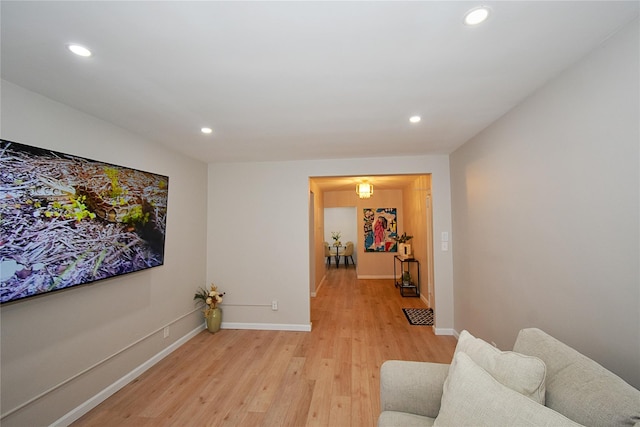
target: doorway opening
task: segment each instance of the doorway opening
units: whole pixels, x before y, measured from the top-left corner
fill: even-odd
[[[324,255],[324,241],[332,243],[331,232],[342,231],[341,241],[352,240],[358,242],[356,251],[357,279],[393,279],[393,269],[395,252],[370,252],[363,249],[364,223],[364,210],[375,208],[393,208],[397,210],[397,234],[406,233],[413,236],[412,245],[413,256],[421,263],[420,276],[421,289],[420,296],[427,306],[433,308],[435,304],[433,265],[434,246],[431,194],[431,174],[412,174],[410,175],[309,177],[310,190],[315,196],[314,205],[310,207],[315,217],[310,222],[310,235],[314,236],[313,246],[316,256],[311,265],[315,268],[315,280],[312,286],[312,298],[321,286],[325,276],[327,265]],[[334,212],[328,209],[347,208],[351,213],[343,214],[345,218],[349,215],[356,218],[355,225],[354,238],[347,236],[345,240],[344,232],[353,228],[352,222],[334,222]],[[356,193],[356,184],[364,181],[373,184],[374,190],[373,195],[367,199],[360,199]]]

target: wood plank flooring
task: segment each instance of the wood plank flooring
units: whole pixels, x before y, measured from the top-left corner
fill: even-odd
[[[425,306],[419,298],[402,298],[391,280],[357,280],[354,268],[346,269],[327,268],[327,279],[311,302],[312,332],[233,330],[224,329],[213,335],[205,330],[73,424],[77,426],[318,426],[345,427],[376,426],[379,411],[379,368],[386,359],[398,359],[449,363],[456,344],[455,337],[434,335],[431,327],[409,325],[401,309]]]

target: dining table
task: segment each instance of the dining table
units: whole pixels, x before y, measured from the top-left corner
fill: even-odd
[[[342,246],[343,245],[339,243],[335,244],[334,242],[333,247],[335,247],[336,254],[335,256],[336,268],[339,268],[340,257],[340,253],[339,250]]]

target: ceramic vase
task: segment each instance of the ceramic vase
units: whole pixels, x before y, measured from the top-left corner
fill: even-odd
[[[222,313],[221,309],[216,307],[216,308],[210,310],[208,315],[206,318],[206,325],[209,332],[214,333],[219,332],[221,324]]]
[[[398,246],[398,251],[400,258],[404,259],[411,258],[412,258],[412,249],[410,244],[403,243],[399,243]]]

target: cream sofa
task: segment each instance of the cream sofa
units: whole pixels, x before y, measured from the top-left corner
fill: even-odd
[[[558,426],[640,426],[640,391],[636,389],[597,363],[539,329],[532,328],[520,330],[512,352],[503,352],[464,331],[461,333],[451,365],[408,361],[386,361],[381,368],[381,413],[378,420],[378,427],[447,426],[531,426],[535,425]]]

